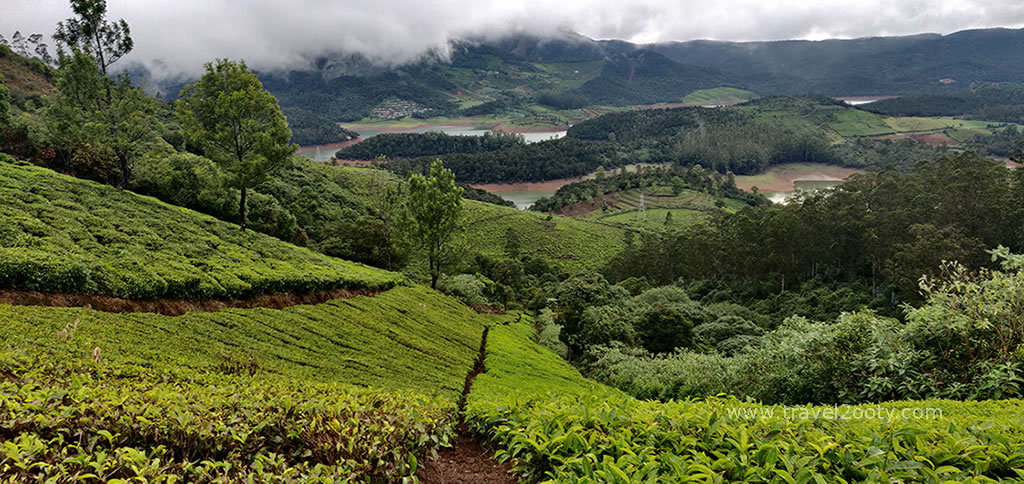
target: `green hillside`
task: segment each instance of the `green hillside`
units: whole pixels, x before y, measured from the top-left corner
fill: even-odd
[[[759,96],[755,93],[741,89],[726,87],[718,87],[714,88],[698,90],[690,93],[680,101],[685,104],[708,105],[726,104],[744,102],[755,99]]]
[[[622,228],[559,216],[552,216],[549,220],[547,215],[472,201],[465,201],[464,230],[461,236],[473,251],[489,255],[498,255],[504,253],[508,230],[512,231],[520,242],[521,252],[525,257],[542,256],[550,260],[564,270],[571,273],[583,270],[594,270],[602,266],[624,247],[626,230]]]
[[[486,371],[475,379],[467,410],[472,426],[498,445],[497,458],[514,462],[530,481],[600,483],[712,481],[817,482],[1014,482],[1024,476],[1024,401],[970,402],[935,400],[916,402],[893,402],[877,405],[780,407],[760,405],[727,397],[661,403],[637,400],[584,379],[554,353],[533,343],[533,327],[521,323],[492,328],[488,337]]]
[[[33,99],[38,101],[38,98],[54,89],[54,71],[37,59],[22,57],[16,54],[6,45],[0,45],[0,76],[3,80],[3,84],[10,90],[11,104],[20,109],[24,109],[28,100]]]
[[[341,288],[383,289],[395,285],[398,275],[329,257],[253,232],[243,232],[235,225],[113,187],[66,176],[41,168],[0,163],[0,284],[1,288],[76,293],[93,293],[126,298],[152,298],[227,299],[282,292],[308,292]]]
[[[0,306],[0,376],[0,408],[4,408],[4,454],[0,456],[0,475],[19,481],[55,478],[60,480],[134,478],[163,482],[174,476],[184,481],[293,479],[333,482],[337,479],[397,479],[415,473],[415,458],[428,456],[453,435],[457,397],[477,356],[484,320],[461,304],[424,288],[398,287],[378,295],[278,310],[235,310],[170,317],[148,314],[112,314],[83,309]]]
[[[469,252],[495,256],[504,253],[508,230],[512,231],[520,241],[522,254],[526,257],[544,256],[568,273],[600,267],[623,248],[626,230],[622,228],[559,216],[552,216],[549,220],[547,215],[465,199],[458,245]],[[342,180],[366,201],[370,201],[375,195],[370,189],[374,180],[386,180],[397,183],[398,179],[389,173],[380,170],[352,167],[340,167],[335,170],[337,179]]]

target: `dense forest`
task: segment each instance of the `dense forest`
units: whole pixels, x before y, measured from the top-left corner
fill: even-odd
[[[517,134],[488,132],[481,136],[464,136],[450,135],[440,132],[428,132],[426,133],[384,133],[371,137],[356,144],[339,150],[334,156],[339,159],[366,160],[374,160],[379,158],[390,159],[430,156],[441,156],[459,153],[469,154],[491,152],[518,147],[524,144],[522,136]]]
[[[864,106],[866,110],[877,113],[898,116],[964,116],[977,119],[1017,123],[1022,120],[1021,114],[1024,104],[1024,84],[1013,83],[986,84],[971,90],[934,94],[913,95],[877,101]]]
[[[585,175],[601,166],[616,167],[627,163],[627,159],[617,155],[616,147],[609,143],[597,143],[566,138],[519,145],[498,151],[478,153],[453,153],[444,157],[445,164],[453,171],[460,182],[469,183],[539,181]],[[389,170],[401,175],[411,173],[424,172],[435,157],[426,157],[389,160],[383,165]]]
[[[896,308],[900,302],[919,302],[918,280],[921,275],[937,275],[943,261],[957,260],[976,270],[989,260],[982,250],[1002,245],[1018,251],[1024,246],[1024,235],[1020,231],[1024,214],[1013,201],[1024,194],[1022,174],[971,152],[922,162],[909,172],[886,170],[855,176],[832,191],[806,196],[795,203],[748,209],[706,224],[665,236],[651,236],[630,247],[609,265],[607,275],[614,281],[643,276],[656,285],[669,284],[680,279],[712,282],[706,290],[737,291],[756,298],[793,289],[807,282],[849,284],[868,289],[860,292],[878,300],[873,304],[877,309]]]

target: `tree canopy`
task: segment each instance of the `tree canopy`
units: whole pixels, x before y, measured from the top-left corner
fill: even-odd
[[[291,133],[275,97],[265,90],[256,75],[250,71],[243,61],[235,62],[224,59],[207,65],[204,75],[181,91],[177,105],[178,115],[187,137],[202,148],[206,156],[220,164],[230,175],[230,184],[241,190],[239,214],[239,224],[244,229],[246,225],[246,190],[258,184],[270,174],[286,165],[297,146],[289,144]]]
[[[444,167],[441,159],[437,159],[432,163],[428,177],[415,173],[409,177],[409,191],[407,203],[411,221],[411,234],[427,252],[431,279],[431,287],[435,288],[443,266],[444,253],[453,235],[457,229],[462,206],[462,189],[456,186],[452,172]]]
[[[101,72],[106,76],[108,72],[108,67],[126,55],[133,49],[134,45],[127,22],[123,19],[111,22],[106,19],[107,9],[107,0],[71,0],[72,10],[76,16],[58,23],[57,30],[53,37],[58,43],[59,55],[64,55],[64,48],[71,50],[77,49],[94,58]]]

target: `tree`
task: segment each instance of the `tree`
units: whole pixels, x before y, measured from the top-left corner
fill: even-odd
[[[58,45],[58,57],[64,57],[64,47],[72,51],[76,49],[94,58],[103,75],[107,76],[109,66],[130,52],[134,45],[127,22],[123,19],[112,22],[106,20],[107,7],[106,0],[71,0],[71,7],[76,17],[58,23],[57,30],[53,37]]]
[[[9,91],[5,85],[3,76],[0,74],[0,129],[8,124],[10,116]]]
[[[116,81],[101,74],[92,58],[73,47],[72,54],[61,56],[57,88],[50,100],[46,117],[51,138],[69,154],[87,144],[107,147],[116,156],[120,169],[120,187],[127,187],[134,165],[134,161],[143,143],[152,132],[153,113],[156,109],[155,100],[149,97],[125,75],[118,76]]]
[[[265,90],[256,75],[249,70],[244,62],[234,62],[224,59],[206,65],[206,72],[195,83],[188,85],[180,92],[177,107],[179,119],[187,137],[203,149],[205,155],[219,164],[229,175],[229,184],[240,190],[239,224],[244,232],[246,226],[246,206],[247,190],[259,184],[271,174],[285,166],[297,147],[288,143],[291,133],[275,97]]]
[[[682,179],[677,176],[673,176],[671,180],[672,187],[672,191],[674,196],[679,196],[683,192],[686,187],[685,183]]]
[[[444,167],[441,159],[437,159],[432,163],[428,177],[418,174],[411,175],[409,179],[409,191],[407,206],[410,216],[411,232],[414,237],[427,252],[431,281],[431,288],[435,288],[440,275],[445,252],[452,237],[458,227],[458,221],[461,213],[463,189],[456,186],[453,173]]]

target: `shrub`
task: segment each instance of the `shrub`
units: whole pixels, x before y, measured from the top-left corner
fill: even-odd
[[[438,281],[438,290],[444,293],[460,300],[464,303],[472,307],[486,306],[488,302],[484,295],[486,284],[475,275],[467,274],[461,274],[453,276],[443,275]]]

